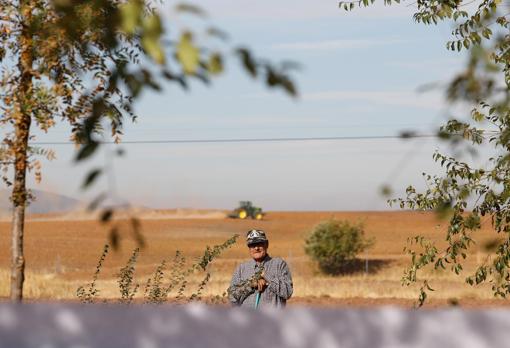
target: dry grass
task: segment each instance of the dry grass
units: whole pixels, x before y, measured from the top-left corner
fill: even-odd
[[[354,275],[337,277],[320,275],[304,276],[294,270],[295,297],[368,298],[392,298],[415,299],[417,292],[417,287],[403,288],[400,281],[402,268],[395,265],[375,274],[366,275],[362,273]],[[77,279],[70,279],[64,272],[63,274],[27,271],[25,294],[27,298],[36,299],[74,299],[77,287],[83,285],[91,280],[92,269],[89,276]],[[431,294],[432,298],[446,299],[451,298],[488,299],[493,297],[487,285],[475,288],[467,286],[460,277],[453,277],[450,273],[444,272],[440,274],[432,274],[430,278],[439,291]],[[218,269],[212,270],[212,278],[204,292],[205,296],[222,295],[230,283],[230,274],[225,266],[224,272]],[[119,291],[116,278],[108,277],[100,277],[97,287],[101,292],[101,297],[110,299],[119,298]],[[9,287],[9,272],[3,268],[0,272],[0,297],[8,297]],[[196,289],[203,275],[195,275],[189,279],[190,283],[186,294],[190,295],[192,291]],[[138,277],[137,282],[143,287],[149,275],[145,277]],[[141,289],[136,297],[140,298],[142,294]]]
[[[281,256],[289,262],[293,274],[296,297],[351,298],[391,298],[410,299],[416,297],[416,288],[402,288],[400,284],[403,268],[407,261],[402,251],[406,238],[418,234],[440,240],[444,227],[430,214],[403,212],[359,212],[355,213],[321,212],[288,213],[276,212],[268,215],[266,221],[243,221],[223,219],[185,219],[167,218],[163,215],[153,214],[150,219],[142,220],[143,233],[148,246],[141,253],[137,267],[138,281],[143,285],[162,259],[171,259],[178,248],[191,260],[199,256],[207,245],[219,244],[236,233],[242,234],[250,228],[264,228],[270,239],[270,253],[274,256]],[[46,219],[40,217],[27,223],[25,246],[27,261],[26,297],[33,299],[75,299],[76,288],[90,281],[103,246],[107,239],[107,228],[92,220],[78,220]],[[322,220],[332,217],[364,222],[367,234],[376,238],[376,245],[362,257],[369,259],[369,274],[361,272],[345,276],[331,277],[320,274],[304,254],[302,242],[313,226]],[[128,259],[135,244],[131,237],[129,225],[124,222],[121,231],[123,237],[120,250],[109,254],[102,270],[98,287],[103,298],[119,298],[115,275]],[[438,291],[431,294],[432,298],[489,299],[493,296],[487,286],[473,288],[464,283],[464,276],[456,277],[449,272],[434,272],[428,274]],[[211,265],[212,278],[203,295],[221,295],[228,286],[231,274],[237,264],[248,258],[247,250],[241,241]],[[9,253],[5,252],[0,255],[0,297],[7,296],[9,291]],[[0,222],[0,244],[3,250],[8,250],[9,223]],[[468,272],[474,267],[476,259],[483,257],[475,248],[472,252],[472,261],[468,262]],[[194,289],[204,276],[197,274],[191,278],[190,289]],[[491,230],[485,229],[477,233],[482,240],[489,239]]]

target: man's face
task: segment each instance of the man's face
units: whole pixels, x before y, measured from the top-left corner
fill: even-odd
[[[259,262],[263,260],[267,254],[268,244],[268,242],[262,242],[258,243],[255,243],[248,246],[251,257],[256,261]]]

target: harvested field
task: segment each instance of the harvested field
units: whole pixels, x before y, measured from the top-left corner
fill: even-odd
[[[206,245],[218,244],[237,233],[242,235],[249,229],[258,228],[266,231],[270,240],[270,255],[283,257],[290,265],[295,283],[295,298],[289,303],[345,306],[357,306],[392,303],[410,307],[416,295],[416,288],[404,288],[399,284],[403,268],[408,260],[403,252],[406,239],[417,234],[422,234],[430,238],[439,239],[444,232],[444,225],[429,213],[403,212],[270,212],[263,221],[225,219],[222,211],[196,211],[189,213],[170,211],[145,212],[140,215],[142,230],[147,245],[141,252],[137,266],[137,277],[142,285],[163,259],[171,259],[177,250],[181,250],[190,261],[202,254]],[[94,220],[79,216],[35,216],[27,222],[25,241],[27,276],[25,292],[28,299],[75,299],[76,288],[90,281],[103,247],[107,240],[108,228]],[[343,276],[327,276],[320,274],[305,254],[303,249],[304,239],[315,224],[330,217],[364,223],[367,235],[377,239],[374,247],[359,257],[368,260],[368,273],[365,272],[365,262],[358,272]],[[463,280],[467,274],[456,277],[449,272],[428,272],[433,285],[438,291],[431,293],[431,306],[439,306],[458,301],[462,305],[473,307],[481,305],[506,305],[506,301],[494,300],[488,286],[470,287]],[[101,271],[98,286],[103,298],[117,298],[119,292],[115,275],[126,262],[136,245],[128,220],[117,220],[122,238],[119,251],[110,252]],[[248,253],[242,239],[237,244],[214,261],[210,269],[212,277],[205,291],[204,296],[221,295],[228,286],[231,274],[236,264],[247,259]],[[0,297],[8,296],[10,224],[4,220],[0,225],[0,243],[4,251],[0,256]],[[475,246],[466,265],[466,272],[472,270],[475,263],[486,256]],[[492,237],[487,223],[478,234],[482,241]],[[203,275],[198,275],[191,279],[195,287],[201,280]]]

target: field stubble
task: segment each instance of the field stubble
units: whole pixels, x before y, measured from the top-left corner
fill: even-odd
[[[252,228],[259,228],[266,231],[270,240],[270,255],[284,257],[290,265],[294,281],[296,302],[307,303],[318,298],[320,303],[334,302],[339,299],[396,299],[411,300],[417,297],[417,287],[405,288],[401,286],[402,271],[408,260],[403,251],[406,239],[419,233],[440,241],[445,227],[431,213],[396,212],[273,212],[263,221],[245,221],[222,219],[220,214],[211,218],[165,218],[164,214],[159,218],[142,219],[142,229],[147,245],[141,252],[137,266],[136,275],[142,289],[147,279],[163,259],[172,260],[176,250],[181,250],[190,262],[199,256],[208,245],[220,244],[235,233],[242,234],[239,242],[216,259],[210,267],[212,278],[205,290],[204,296],[221,295],[229,285],[231,274],[238,263],[248,259],[248,253],[243,241],[244,232]],[[27,222],[25,241],[27,272],[25,296],[30,299],[75,299],[76,287],[90,282],[103,246],[107,240],[108,229],[94,220],[74,220],[67,215],[66,219],[52,218],[39,218]],[[314,225],[327,218],[335,218],[364,223],[367,236],[376,237],[375,246],[359,257],[368,261],[368,274],[363,266],[357,273],[341,276],[323,276],[303,252],[304,240]],[[493,298],[489,286],[470,287],[464,283],[464,278],[485,255],[475,246],[466,265],[466,273],[458,277],[447,271],[425,273],[431,278],[431,283],[438,291],[431,293],[431,298],[437,300],[454,299],[484,302]],[[116,274],[128,259],[136,245],[132,238],[128,222],[121,221],[121,250],[109,252],[97,284],[102,298],[110,299],[119,297]],[[9,296],[9,241],[10,225],[6,222],[0,222],[0,245],[3,251],[0,255],[0,297]],[[203,278],[203,274],[191,276],[189,290],[193,290]],[[482,241],[491,237],[491,231],[486,228],[477,233]]]

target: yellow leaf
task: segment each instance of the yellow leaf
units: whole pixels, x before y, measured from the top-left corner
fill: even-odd
[[[156,14],[154,14],[144,19],[143,23],[144,35],[159,38],[163,31],[160,17]]]
[[[186,74],[192,74],[196,73],[199,63],[199,52],[198,48],[193,45],[191,33],[185,31],[181,36],[177,49],[176,55],[183,69]]]
[[[121,26],[124,32],[128,34],[134,34],[136,27],[140,24],[141,16],[143,11],[142,2],[139,0],[130,0],[130,1],[120,6]]]
[[[223,63],[221,55],[217,53],[213,53],[210,57],[207,66],[208,71],[212,74],[218,74],[222,72],[223,70]]]
[[[165,55],[160,43],[160,37],[163,31],[161,21],[159,16],[156,14],[145,18],[143,22],[143,26],[142,45],[144,49],[156,62],[160,64],[164,64],[165,60]]]

